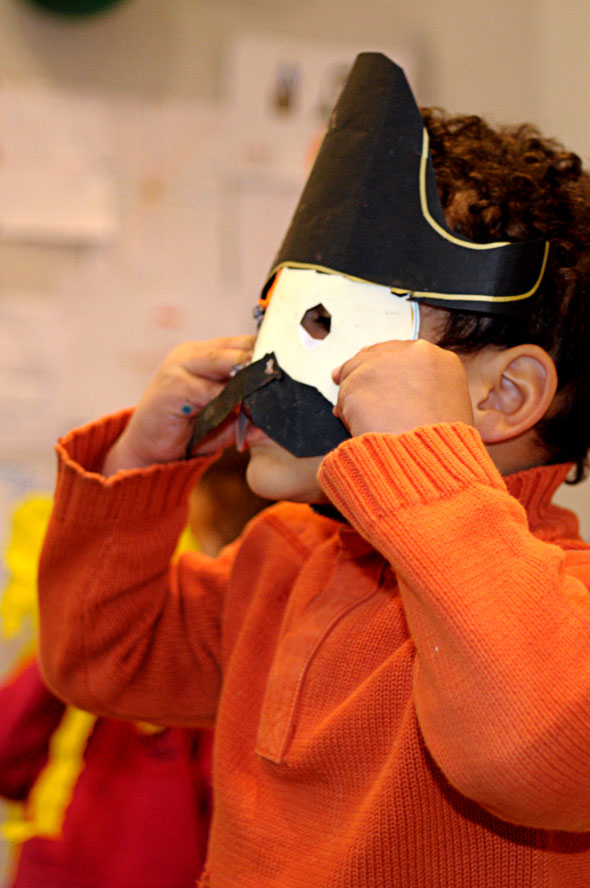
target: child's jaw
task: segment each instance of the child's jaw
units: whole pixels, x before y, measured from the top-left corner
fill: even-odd
[[[296,457],[270,438],[261,430],[252,425],[247,434],[247,445],[250,451],[250,460],[247,471],[247,483],[256,494],[270,499],[309,503],[317,503],[326,502],[326,498],[317,480],[317,473],[323,457]]]

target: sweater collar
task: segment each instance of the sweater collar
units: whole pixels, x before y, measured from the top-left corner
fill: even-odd
[[[552,502],[553,496],[572,470],[574,464],[569,463],[534,467],[503,477],[509,493],[518,500],[527,512],[530,530],[539,538],[546,540],[580,540],[578,517],[574,513]],[[349,539],[357,535],[337,510],[328,504],[324,506],[311,506],[317,513],[325,517],[342,522],[345,526],[341,528],[340,534]]]
[[[572,463],[562,464],[539,466],[512,474],[504,477],[505,484],[510,494],[520,502],[527,512],[530,530],[537,536],[546,539],[579,539],[579,524],[576,514],[553,503],[552,498],[556,491],[566,479],[572,468]]]

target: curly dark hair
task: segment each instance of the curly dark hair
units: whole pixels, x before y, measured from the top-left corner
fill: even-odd
[[[440,109],[426,108],[421,113],[430,137],[430,146],[442,205],[448,223],[455,232],[477,242],[530,240],[540,238],[550,242],[548,265],[538,293],[532,298],[529,311],[519,318],[454,311],[447,312],[439,345],[461,353],[473,352],[490,345],[507,348],[527,342],[539,345],[553,357],[558,373],[557,411],[537,424],[536,431],[548,454],[548,462],[574,462],[575,468],[572,484],[582,479],[586,473],[590,435],[590,179],[579,158],[554,140],[544,139],[531,124],[494,129],[479,116],[446,116]]]

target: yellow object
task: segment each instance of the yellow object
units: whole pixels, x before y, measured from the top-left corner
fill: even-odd
[[[12,532],[5,558],[5,562],[8,570],[8,580],[0,604],[0,620],[2,633],[5,638],[12,639],[25,632],[28,623],[36,630],[38,621],[37,592],[37,571],[39,558],[52,507],[52,498],[45,494],[28,495],[13,511]]]
[[[176,560],[181,553],[188,550],[192,550],[199,551],[200,547],[198,542],[189,526],[186,526],[179,538],[175,552],[173,556],[173,560]]]
[[[88,738],[95,724],[97,717],[73,707],[68,707],[59,726],[50,739],[48,761],[34,785],[24,809],[22,818],[16,819],[14,817],[2,826],[2,833],[5,838],[14,842],[23,842],[35,836],[56,837],[60,835],[66,811],[72,797],[73,789],[82,768],[84,752]]]

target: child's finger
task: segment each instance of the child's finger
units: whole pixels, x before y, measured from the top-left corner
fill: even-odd
[[[231,340],[213,340],[202,343],[183,343],[174,350],[166,361],[168,367],[177,365],[193,376],[217,380],[226,380],[236,365],[249,363],[252,355],[253,337],[242,337]]]
[[[336,368],[332,372],[332,377],[334,382],[339,385],[357,368],[362,361],[366,359],[366,353],[368,349],[363,348],[356,354]]]
[[[200,377],[194,377],[187,374],[184,384],[179,384],[178,389],[174,396],[171,412],[175,415],[181,415],[191,420],[212,400],[220,394],[224,387],[225,382],[216,382]]]
[[[341,379],[341,373],[343,365],[340,365],[332,370],[332,379],[335,384],[339,386]]]

